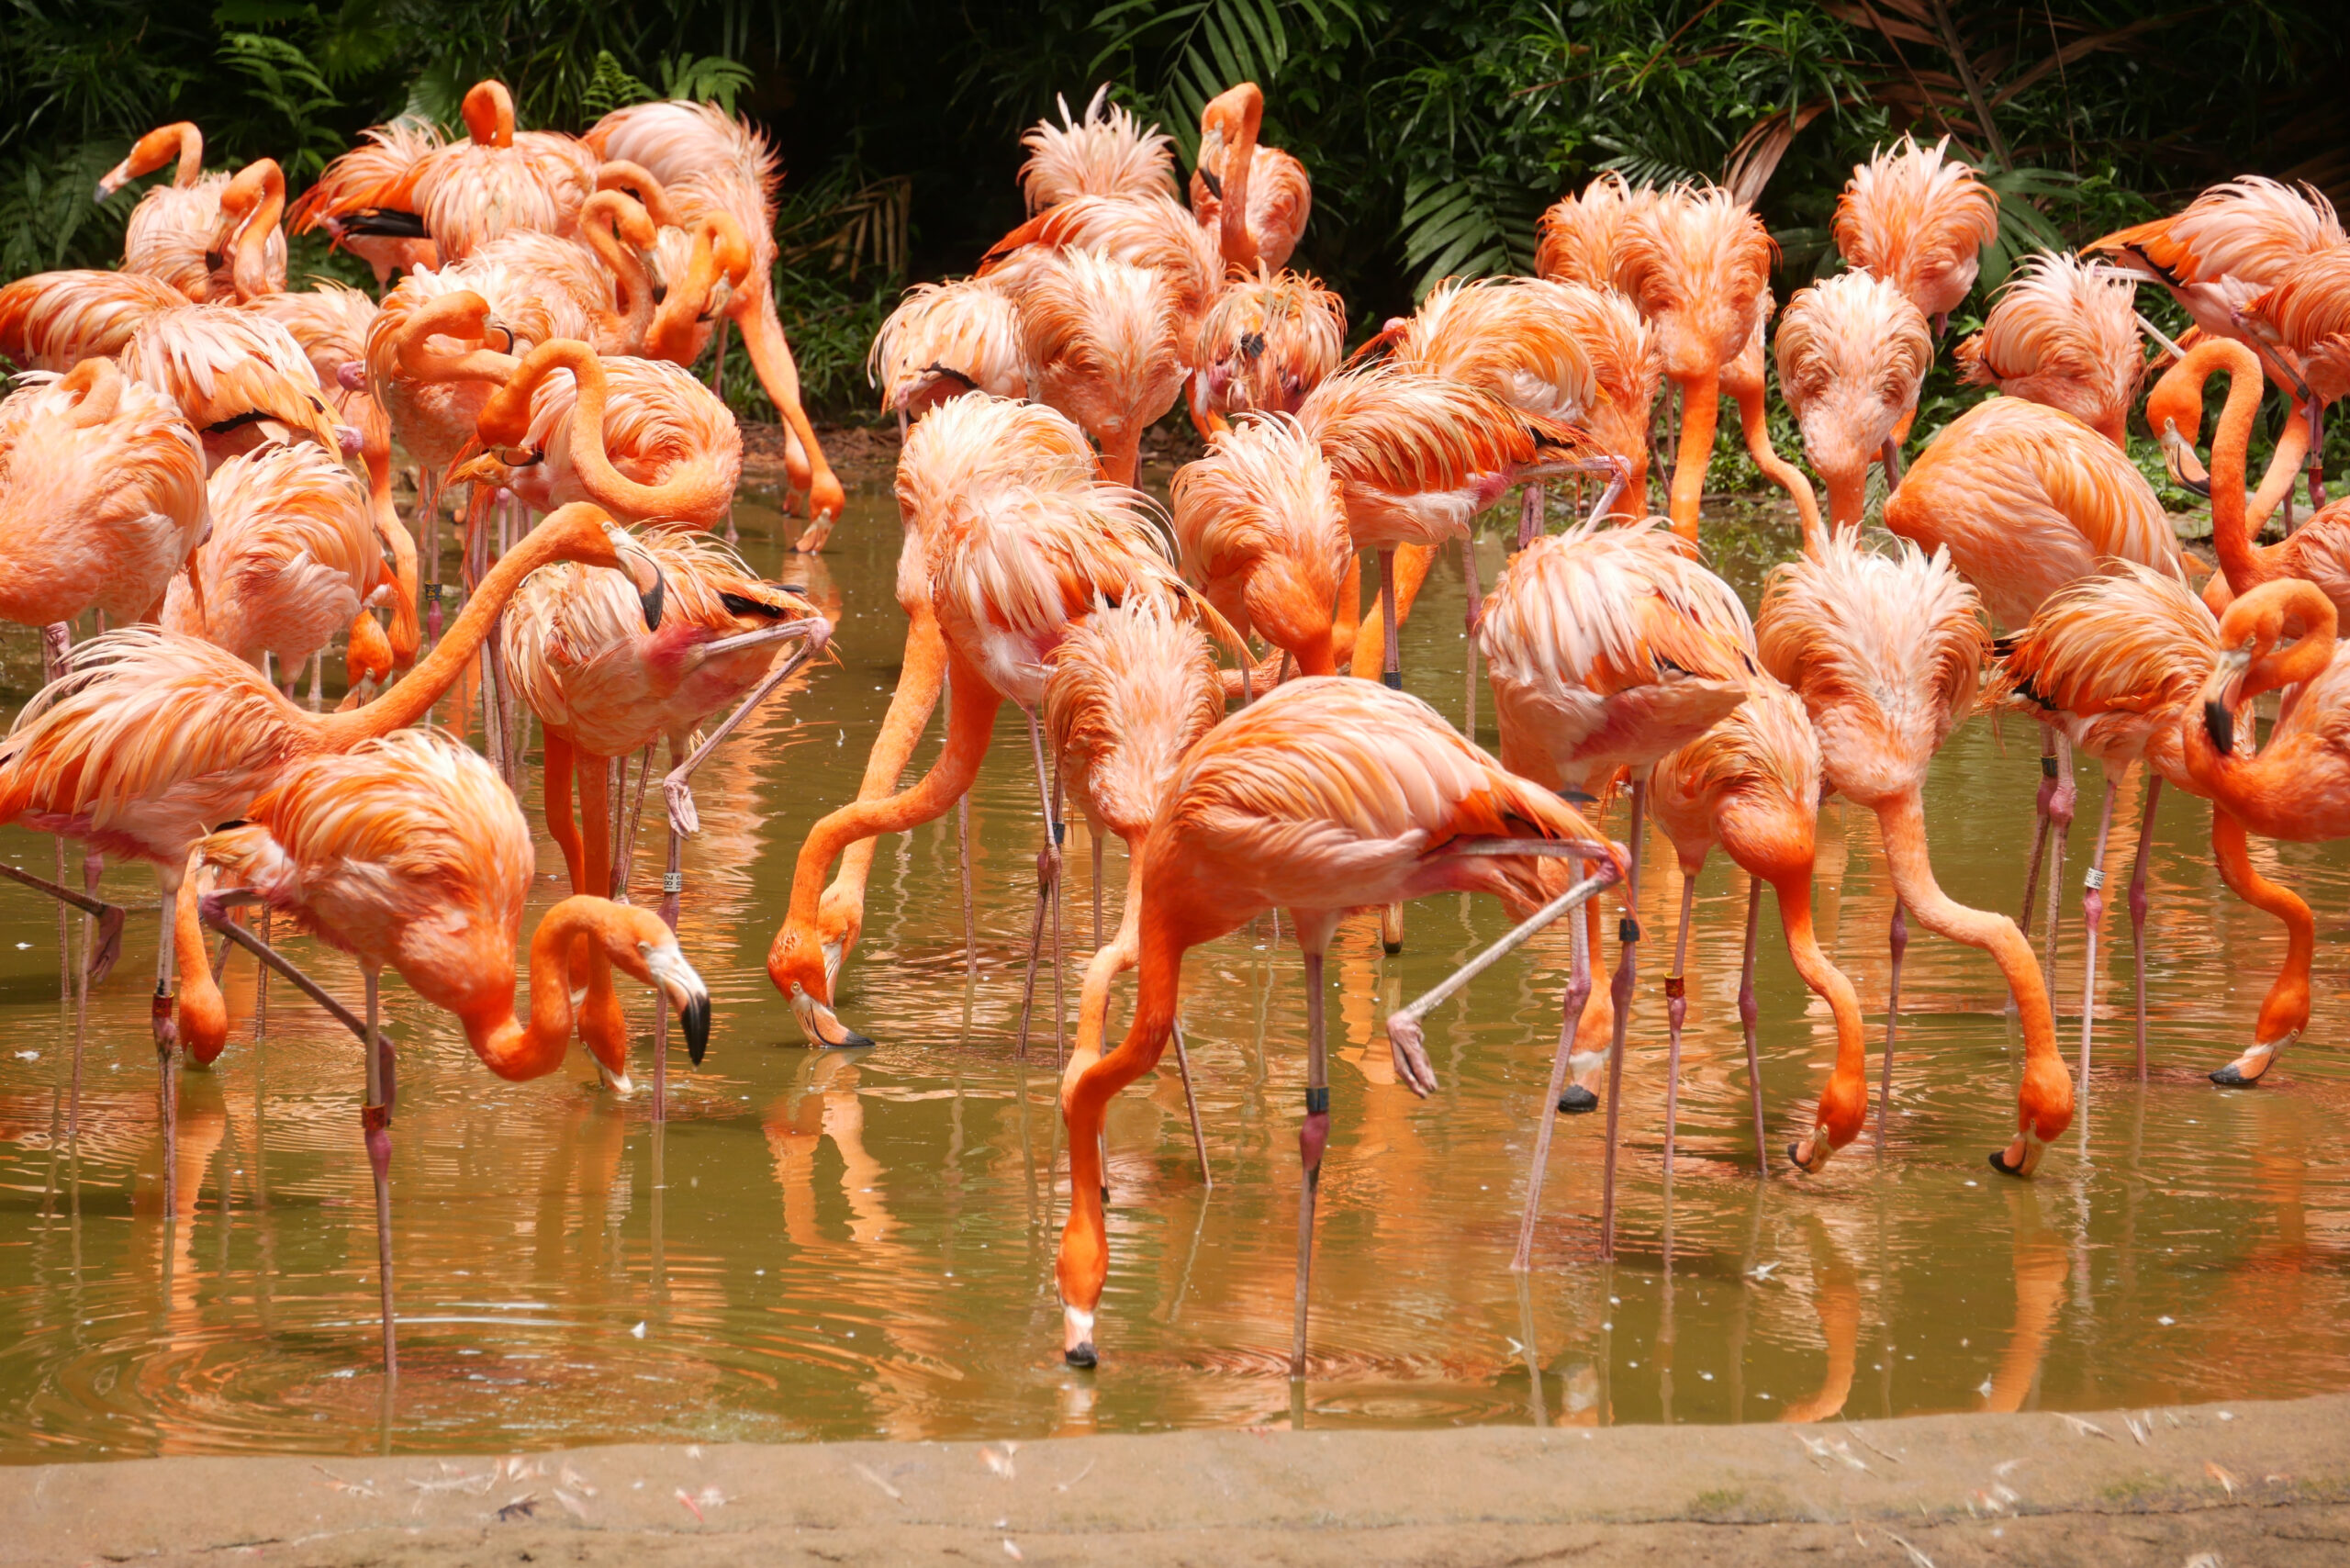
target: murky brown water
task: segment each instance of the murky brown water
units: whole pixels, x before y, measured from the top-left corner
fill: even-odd
[[[253,1450],[504,1449],[625,1439],[1008,1437],[1285,1421],[1304,1005],[1296,955],[1262,926],[1192,956],[1185,1011],[1216,1186],[1199,1183],[1171,1060],[1110,1117],[1113,1264],[1094,1375],[1063,1368],[1051,1269],[1062,1186],[1049,1028],[1024,1065],[1010,1049],[1037,834],[1024,746],[1000,745],[976,795],[981,975],[967,994],[953,834],[943,823],[884,844],[842,1012],[883,1042],[861,1056],[805,1050],[760,967],[805,829],[850,795],[893,679],[903,620],[889,594],[899,530],[884,498],[863,497],[814,575],[782,554],[770,512],[744,505],[744,550],[762,570],[838,592],[842,665],[731,747],[701,777],[702,837],[689,847],[684,939],[718,1000],[707,1070],[675,1076],[672,1122],[598,1091],[584,1056],[543,1081],[502,1084],[479,1068],[452,1022],[386,982],[403,1070],[394,1170],[403,1372],[387,1417],[376,1367],[375,1247],[354,1043],[278,985],[265,1045],[239,1035],[216,1071],[185,1074],[177,1215],[164,1215],[145,992],[153,917],[135,916],[120,969],[94,1000],[78,1150],[62,1137],[67,1066],[51,905],[10,887],[0,902],[0,1460]],[[2070,1134],[2030,1185],[1994,1179],[1983,1156],[2011,1131],[2018,1043],[1986,959],[1921,935],[1909,946],[1894,1143],[1881,1165],[1861,1142],[1819,1177],[1755,1179],[1734,999],[1746,880],[1718,856],[1699,883],[1678,1167],[1668,1204],[1660,1168],[1662,943],[1651,944],[1628,1070],[1621,1258],[1596,1260],[1599,1116],[1561,1121],[1534,1274],[1507,1270],[1564,969],[1564,937],[1539,942],[1427,1022],[1442,1092],[1422,1103],[1394,1083],[1378,1019],[1506,926],[1497,907],[1446,897],[1412,907],[1406,952],[1384,958],[1369,916],[1343,927],[1332,963],[1335,1110],[1315,1274],[1310,1425],[1777,1420],[1797,1413],[2054,1408],[2303,1393],[2349,1386],[2350,1079],[2335,1058],[2350,856],[2329,846],[2257,851],[2320,912],[2316,1030],[2258,1092],[2223,1094],[2200,1077],[2237,1051],[2284,946],[2278,930],[2219,888],[2195,802],[2165,797],[2154,875],[2151,1083],[2130,1073],[2126,1013],[2102,1036],[2085,1146]],[[2007,908],[2020,896],[2037,745],[1975,722],[1938,761],[1928,800],[1939,873],[1955,897]],[[1837,805],[1823,823],[1821,935],[1881,1024],[1889,893],[1869,822]],[[1830,1062],[1833,1032],[1790,968],[1765,916],[1761,1039],[1774,1148],[1798,1131]],[[1461,706],[1460,573],[1448,562],[1405,635],[1409,683],[1451,715]],[[1662,935],[1681,894],[1667,852],[1651,841],[1643,917]],[[1071,923],[1084,935],[1091,886],[1081,824],[1072,830]],[[2115,998],[2130,977],[2125,912],[2107,929]],[[2097,796],[2090,769],[2067,880],[2075,898]],[[331,988],[358,994],[351,966],[297,943]],[[12,831],[0,851],[46,870],[50,841]],[[147,872],[110,870],[111,896],[152,901]],[[2065,1012],[2077,1006],[2077,913],[2068,915]],[[250,1016],[252,968],[230,964],[231,1007]],[[22,693],[32,644],[17,635],[7,669]]]

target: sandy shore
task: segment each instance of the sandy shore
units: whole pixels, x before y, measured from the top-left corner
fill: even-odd
[[[179,1459],[0,1471],[0,1563],[263,1562],[286,1564],[762,1564],[965,1562],[1048,1564],[1697,1563],[2095,1563],[2099,1568],[2190,1568],[2210,1552],[2223,1568],[2350,1562],[2350,1395],[2091,1416],[1953,1416],[1792,1428],[1464,1430],[1429,1433],[1248,1431],[1055,1439],[1012,1445],[957,1443],[588,1449],[520,1457]]]

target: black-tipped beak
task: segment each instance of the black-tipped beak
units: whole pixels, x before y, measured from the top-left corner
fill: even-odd
[[[2182,487],[2200,498],[2207,499],[2210,498],[2211,489],[2210,480],[2208,476],[2199,479],[2175,473],[2174,478]]]
[[[2213,698],[2204,703],[2204,722],[2207,732],[2216,749],[2224,756],[2233,753],[2233,720],[2232,711],[2222,702]]]
[[[843,1037],[837,1040],[827,1039],[823,1042],[828,1048],[870,1048],[878,1045],[875,1040],[843,1025]]]
[[[640,590],[640,599],[644,622],[648,632],[657,631],[660,627],[666,594],[666,579],[657,565],[648,562],[652,581],[650,588]]]
[[[698,1068],[702,1064],[708,1045],[711,1020],[711,1002],[706,994],[690,999],[678,1012],[691,1063]]]

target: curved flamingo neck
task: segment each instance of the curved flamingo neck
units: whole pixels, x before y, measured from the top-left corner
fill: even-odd
[[[712,492],[724,482],[712,465],[689,462],[677,476],[660,486],[648,486],[631,479],[612,467],[605,443],[604,427],[610,387],[602,362],[588,345],[574,340],[555,340],[540,345],[523,361],[513,380],[493,397],[477,421],[477,431],[486,443],[513,444],[529,430],[531,392],[557,370],[570,371],[576,392],[570,421],[570,459],[589,498],[615,513],[635,518],[710,517],[723,507],[725,497]]]
[[[513,146],[515,120],[511,95],[501,82],[485,79],[467,92],[461,109],[470,140],[476,144],[501,148]]]
[[[2199,424],[2204,384],[2216,370],[2229,376],[2228,395],[2214,432],[2209,473],[2214,550],[2232,591],[2243,595],[2274,573],[2270,554],[2255,547],[2249,532],[2244,485],[2252,428],[2266,384],[2252,351],[2232,340],[2214,337],[2200,342],[2163,377],[2148,399],[2147,419],[2158,441],[2183,441],[2191,450]]]
[[[276,160],[263,158],[240,172],[222,198],[223,212],[234,216],[232,285],[241,301],[250,301],[279,291],[268,274],[267,258],[268,243],[277,233],[285,202],[284,174]]]
[[[173,183],[176,188],[192,188],[201,178],[205,149],[204,137],[196,123],[183,121],[164,129],[173,133],[176,152],[176,165]]]
[[[639,163],[622,160],[609,160],[598,165],[596,192],[616,192],[628,195],[645,209],[653,223],[661,227],[679,227],[680,220],[663,184]]]
[[[1248,225],[1248,196],[1254,154],[1261,127],[1263,95],[1253,84],[1244,84],[1221,96],[1217,104],[1238,121],[1226,142],[1222,180],[1220,247],[1226,263],[1252,267],[1258,259],[1259,246]]]
[[[599,950],[616,934],[617,906],[599,897],[573,896],[557,902],[543,918],[531,941],[529,962],[529,1023],[522,1023],[514,1013],[510,987],[460,1014],[476,1054],[495,1074],[511,1081],[536,1078],[556,1070],[563,1061],[574,1026],[572,960],[575,940],[583,936]]]
[[[696,330],[704,321],[722,281],[734,293],[743,289],[755,259],[746,239],[731,217],[715,211],[703,217],[696,226],[687,275],[670,286],[655,316],[646,341],[649,354],[687,364],[694,357]]]
[[[653,286],[642,252],[654,241],[653,221],[642,205],[619,190],[600,190],[583,205],[579,217],[580,234],[614,277],[620,293],[618,312],[597,311],[603,326],[615,339],[633,348],[643,343],[654,315]]]
[[[520,371],[521,362],[509,353],[477,347],[453,355],[432,351],[429,341],[435,335],[481,341],[490,319],[487,301],[468,290],[435,298],[415,311],[399,331],[393,347],[401,375],[411,382],[430,384],[470,380],[507,383]]]
[[[420,719],[468,666],[508,602],[531,572],[559,560],[578,560],[605,566],[614,564],[613,551],[602,530],[608,519],[598,508],[576,502],[552,514],[493,565],[432,652],[375,700],[357,710],[305,721],[315,725],[314,749],[335,753],[408,726]]]

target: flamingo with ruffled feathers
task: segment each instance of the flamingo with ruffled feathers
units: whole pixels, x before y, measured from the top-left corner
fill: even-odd
[[[114,357],[148,319],[187,304],[185,297],[160,279],[128,272],[76,269],[35,274],[0,286],[0,353],[24,369],[68,372],[85,359]]]
[[[1319,444],[1293,418],[1258,414],[1208,436],[1206,454],[1177,470],[1170,487],[1170,518],[1184,574],[1243,636],[1254,634],[1292,657],[1300,673],[1310,676],[1338,674],[1332,615],[1354,553],[1338,480]]]
[[[1107,101],[1107,83],[1098,86],[1081,117],[1072,117],[1066,97],[1056,96],[1061,124],[1044,118],[1022,136],[1021,144],[1029,152],[1017,175],[1026,208],[1032,214],[1081,195],[1136,196],[1172,194],[1175,185],[1173,140],[1155,124],[1146,128],[1129,109]]]
[[[102,204],[133,179],[173,164],[173,179],[147,190],[132,211],[125,230],[123,270],[156,277],[194,303],[228,302],[246,292],[230,276],[229,258],[218,242],[222,216],[221,197],[230,180],[227,174],[203,174],[204,142],[200,129],[189,121],[157,128],[138,140],[123,161],[98,181],[95,199]],[[258,258],[263,274],[274,288],[284,288],[287,261],[286,242],[273,216],[265,252]]]
[[[1569,532],[1535,539],[1513,557],[1483,607],[1475,636],[1488,665],[1504,767],[1547,788],[1595,799],[1621,768],[1632,775],[1627,907],[1636,906],[1651,769],[1662,756],[1696,739],[1744,701],[1757,670],[1752,626],[1734,590],[1696,562],[1695,548],[1654,518],[1623,528],[1596,520]],[[1516,1266],[1528,1267],[1547,1163],[1552,1113],[1597,1109],[1597,1095],[1570,1079],[1608,1069],[1601,1246],[1613,1255],[1616,1134],[1619,1122],[1622,1051],[1637,965],[1638,933],[1628,925],[1607,1004],[1588,1014],[1572,988],[1541,1111]],[[1596,905],[1572,934],[1577,970],[1583,972],[1596,941]],[[1605,1032],[1610,1042],[1604,1056],[1576,1046]]]
[[[1897,434],[1914,412],[1922,382],[1933,358],[1927,319],[1908,296],[1889,280],[1857,269],[1837,274],[1796,292],[1781,313],[1774,343],[1782,394],[1797,422],[1806,454],[1827,488],[1830,522],[1836,528],[1857,528],[1863,516],[1867,467],[1896,444]],[[1821,542],[1816,533],[1807,543],[1816,554]]]
[[[1344,351],[1348,318],[1344,302],[1313,277],[1289,272],[1274,273],[1260,263],[1254,276],[1237,277],[1217,296],[1202,319],[1187,359],[1194,367],[1189,406],[1203,440],[1243,411],[1293,413],[1312,388],[1338,368]]]
[[[586,133],[586,141],[599,157],[639,164],[662,183],[682,222],[694,223],[710,212],[723,212],[752,249],[744,286],[731,291],[722,318],[740,330],[755,375],[787,429],[787,469],[791,487],[807,495],[811,523],[793,547],[806,554],[821,550],[845,503],[845,492],[828,465],[803,408],[799,374],[775,307],[774,273],[777,263],[775,193],[781,180],[779,158],[767,137],[712,105],[672,100],[630,106],[608,114]]]
[[[2147,368],[2135,307],[2136,279],[2125,271],[2065,253],[2044,252],[2026,259],[1998,293],[1981,331],[1962,342],[1955,351],[1964,381],[2068,412],[2117,445],[2127,448],[2127,423]]]
[[[702,1057],[711,1019],[708,988],[653,913],[599,898],[567,898],[545,913],[532,938],[529,1023],[515,1016],[516,950],[535,862],[528,824],[515,798],[489,765],[445,734],[406,730],[297,763],[251,807],[248,817],[198,841],[196,862],[229,879],[234,889],[207,897],[203,908],[224,929],[229,903],[256,902],[358,961],[365,982],[363,1016],[333,1009],[361,1039],[366,1065],[362,1125],[375,1186],[385,1372],[397,1375],[389,1180],[390,1132],[396,1099],[392,1057],[379,1027],[379,975],[389,967],[428,1002],[456,1014],[477,1058],[503,1080],[533,1079],[559,1067],[571,1034],[574,943],[647,985],[681,1015],[693,1058]],[[323,1002],[321,988],[265,946],[264,959]],[[193,965],[188,990],[213,989],[208,967]]]
[[[897,415],[902,425],[918,420],[938,403],[975,389],[997,398],[1018,398],[1027,395],[1026,373],[1022,357],[1021,318],[1013,296],[992,280],[970,278],[942,284],[918,284],[910,288],[878,330],[866,363],[869,380],[880,389],[882,411]]]
[[[1998,963],[2019,1011],[2026,1047],[2016,1137],[1989,1160],[2003,1174],[2028,1176],[2072,1118],[2075,1088],[2056,1047],[2048,990],[2028,938],[2009,918],[1962,906],[1941,890],[1933,874],[1924,827],[1921,787],[1933,756],[1975,706],[1989,640],[1981,620],[1981,599],[1939,547],[1930,557],[1905,539],[1883,552],[1866,547],[1849,530],[1833,535],[1824,554],[1776,566],[1767,582],[1756,634],[1763,666],[1802,697],[1821,746],[1824,776],[1829,785],[1876,816],[1898,903],[1935,934],[1985,951]],[[1889,1085],[1905,932],[1897,921],[1884,1072]]]
[[[2134,564],[2116,563],[2113,574],[2083,579],[2051,597],[2002,655],[1992,689],[1995,697],[2052,718],[2105,765],[2108,782],[2095,864],[2100,868],[2119,778],[2133,765],[2145,767],[2144,803],[2127,900],[2133,936],[2136,1063],[2141,1081],[2146,1074],[2144,927],[2154,812],[2164,784],[2209,798],[2185,764],[2183,727],[2196,720],[2203,687],[2221,657],[2220,630],[2210,610],[2177,579]],[[2288,958],[2260,1006],[2252,1044],[2213,1077],[2221,1083],[2252,1082],[2307,1028],[2315,924],[2306,902],[2262,874],[2249,857],[2244,824],[2216,806],[2210,834],[2215,861],[2227,886],[2248,903],[2277,917],[2287,928]],[[2089,944],[2084,991],[2081,1078],[2086,1083],[2092,1043],[2097,969],[2094,947],[2106,905],[2101,885],[2093,880],[2083,891],[2084,918]]]
[[[446,144],[440,129],[421,119],[404,116],[361,132],[361,144],[331,159],[288,211],[289,232],[327,231],[334,248],[349,252],[369,265],[380,291],[396,273],[440,266],[439,251],[429,236],[403,236],[354,231],[350,219],[388,207],[419,162]]]
[[[1981,251],[1997,241],[1999,196],[1968,163],[1949,154],[1947,135],[1929,149],[1905,134],[1899,142],[1878,151],[1869,162],[1858,165],[1839,197],[1830,230],[1840,253],[1851,267],[1865,269],[1892,285],[1916,308],[1939,339],[1950,314],[1969,294],[1978,274]]]
[[[1217,95],[1202,108],[1200,150],[1188,191],[1192,211],[1202,228],[1214,233],[1226,264],[1248,272],[1261,263],[1278,272],[1287,263],[1311,215],[1311,181],[1303,164],[1292,154],[1259,144],[1264,105],[1262,91],[1254,82],[1244,82]]]
[[[1119,1047],[1068,1072],[1060,1093],[1070,1156],[1070,1206],[1055,1266],[1064,1318],[1063,1358],[1075,1367],[1097,1364],[1097,1316],[1109,1267],[1099,1145],[1104,1112],[1118,1092],[1154,1068],[1174,1033],[1183,956],[1270,909],[1287,909],[1304,959],[1307,1026],[1306,1114],[1299,1139],[1303,1173],[1291,1377],[1305,1377],[1312,1243],[1321,1165],[1331,1120],[1324,1024],[1324,953],[1341,917],[1351,908],[1452,890],[1500,892],[1515,909],[1535,908],[1551,896],[1532,874],[1542,853],[1576,852],[1605,866],[1578,890],[1587,899],[1616,874],[1616,851],[1559,798],[1496,765],[1416,698],[1352,678],[1311,678],[1284,685],[1209,731],[1184,756],[1147,836],[1135,941],[1138,972],[1135,1018]],[[1413,1031],[1397,1021],[1389,1026],[1399,1078],[1423,1096],[1435,1083]],[[1572,907],[1560,898],[1546,914]]]

